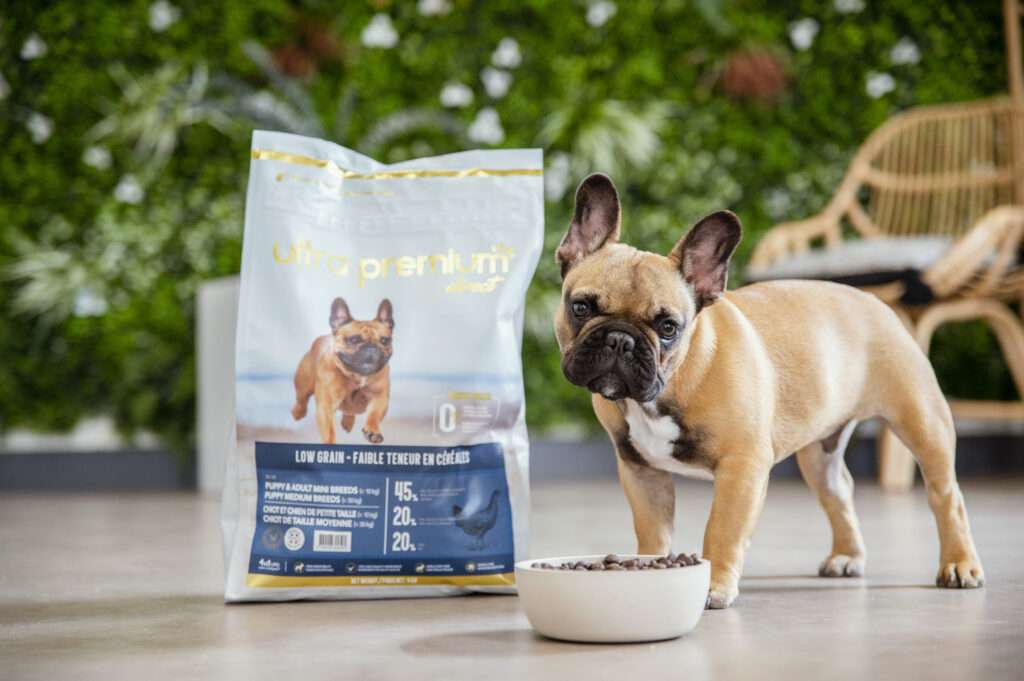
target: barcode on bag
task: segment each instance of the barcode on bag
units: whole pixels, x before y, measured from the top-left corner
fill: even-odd
[[[314,530],[314,543],[313,550],[321,552],[351,552],[351,532],[338,532]]]

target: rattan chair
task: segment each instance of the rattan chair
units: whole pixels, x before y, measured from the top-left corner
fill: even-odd
[[[1024,263],[1021,258],[1024,227],[1024,115],[1014,99],[1003,98],[980,102],[915,108],[893,117],[874,132],[856,154],[841,185],[822,212],[806,220],[779,225],[769,231],[757,245],[748,269],[748,279],[756,280],[800,276],[844,281],[870,291],[893,307],[927,353],[934,330],[943,323],[977,319],[986,322],[995,333],[1020,395],[1024,398],[1024,327],[1007,302],[1020,302],[1024,294]],[[887,430],[879,434],[879,479],[886,489],[907,489],[913,484],[914,462],[902,444]],[[1005,403],[952,400],[954,415],[975,419],[1024,420],[1024,402]]]

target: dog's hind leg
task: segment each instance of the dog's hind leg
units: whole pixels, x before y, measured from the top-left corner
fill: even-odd
[[[857,422],[851,421],[825,440],[813,443],[797,452],[797,461],[803,477],[816,494],[828,518],[832,531],[832,547],[830,555],[819,566],[819,575],[825,577],[849,577],[864,576],[866,553],[853,502],[853,479],[844,461],[845,450]]]
[[[315,362],[312,349],[301,360],[294,376],[294,383],[296,400],[291,410],[294,420],[299,421],[306,416],[309,399],[314,393],[316,382],[316,371]]]
[[[984,585],[984,572],[972,538],[963,496],[957,481],[954,464],[956,436],[951,412],[926,359],[922,353],[920,372],[928,372],[926,379],[917,381],[914,390],[899,391],[903,398],[895,405],[891,405],[886,419],[896,434],[911,451],[918,463],[925,483],[929,504],[936,520],[940,543],[940,563],[936,581],[937,586],[952,588],[975,588]]]
[[[346,432],[351,432],[354,425],[355,419],[355,415],[350,413],[342,413],[341,424],[342,429]]]
[[[309,398],[313,395],[312,391],[305,392],[301,392],[297,386],[296,391],[296,401],[291,410],[293,418],[296,421],[302,420],[306,416]]]

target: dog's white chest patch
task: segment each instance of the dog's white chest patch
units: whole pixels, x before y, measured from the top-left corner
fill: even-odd
[[[660,415],[655,411],[650,411],[634,400],[626,399],[624,418],[629,426],[629,438],[634,447],[650,466],[689,477],[709,480],[714,479],[711,471],[703,467],[682,462],[673,457],[674,443],[680,436],[680,428],[671,416]]]

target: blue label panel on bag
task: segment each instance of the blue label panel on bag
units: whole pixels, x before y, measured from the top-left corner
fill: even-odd
[[[249,575],[287,577],[280,584],[309,585],[318,583],[317,577],[332,578],[329,583],[360,584],[401,583],[494,583],[495,577],[511,573],[514,560],[512,520],[502,448],[496,443],[451,447],[359,445],[320,445],[256,442],[255,447],[258,492],[256,525],[250,557]],[[254,584],[272,586],[276,583],[261,579]]]

